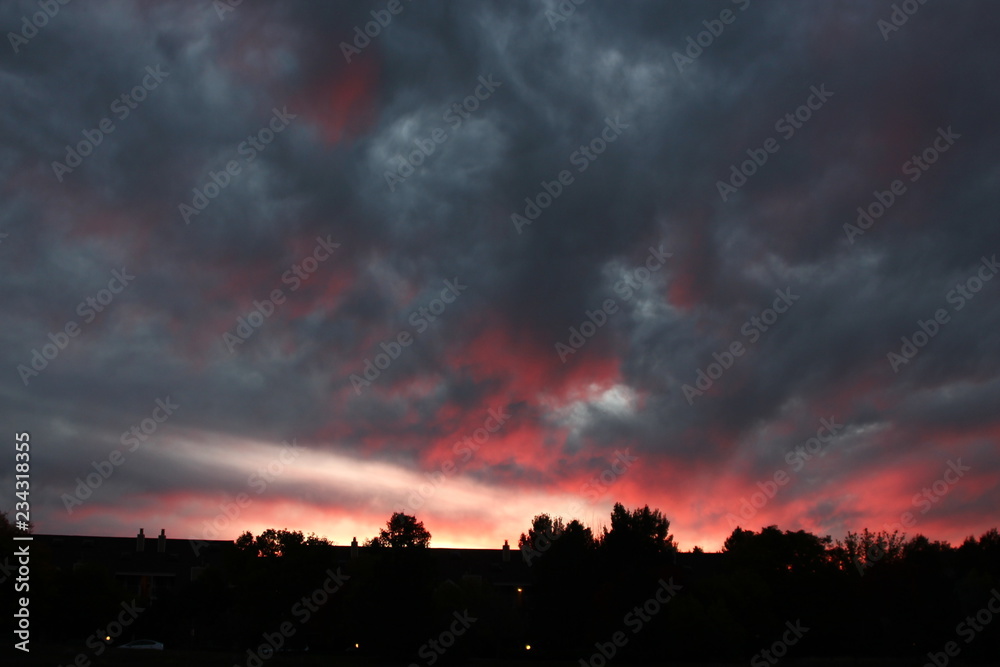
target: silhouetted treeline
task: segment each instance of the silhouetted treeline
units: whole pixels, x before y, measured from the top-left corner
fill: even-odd
[[[769,526],[756,531],[735,528],[720,553],[678,553],[665,515],[648,507],[629,510],[617,503],[607,528],[596,534],[579,522],[538,514],[509,551],[430,549],[431,535],[415,517],[395,513],[381,532],[357,547],[336,546],[322,538],[285,529],[243,534],[191,583],[161,593],[135,623],[141,632],[172,645],[252,652],[287,622],[295,632],[281,640],[283,650],[371,653],[398,657],[410,664],[441,664],[476,656],[562,657],[585,660],[618,636],[625,644],[615,648],[615,660],[748,660],[781,638],[789,622],[809,629],[787,652],[800,656],[924,657],[955,641],[964,660],[982,659],[1000,653],[1000,618],[973,631],[965,622],[985,608],[1000,587],[1000,535],[995,528],[958,546],[883,531],[850,533],[841,540]],[[33,601],[37,624],[51,640],[74,644],[108,621],[128,595],[101,562],[82,563],[70,572],[51,567],[40,544],[33,567]]]

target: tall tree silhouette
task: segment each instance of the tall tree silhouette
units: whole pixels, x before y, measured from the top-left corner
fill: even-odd
[[[676,547],[669,531],[670,521],[657,509],[652,509],[647,505],[630,510],[620,503],[615,503],[610,516],[610,528],[603,529],[598,552],[601,573],[599,587],[595,592],[596,626],[608,629],[621,626],[623,610],[631,609],[648,598],[658,585],[658,580],[671,577]],[[652,657],[648,654],[651,645],[663,632],[663,615],[658,615],[651,623],[653,629],[630,641],[628,647],[622,649],[623,659],[640,659]]]
[[[650,509],[648,505],[629,511],[620,503],[615,503],[611,515],[611,529],[604,528],[602,543],[608,550],[626,552],[632,551],[654,555],[664,555],[676,552],[676,546],[669,531],[670,521],[657,509]]]
[[[385,529],[381,529],[378,535],[365,542],[365,546],[401,548],[425,548],[429,546],[431,538],[431,533],[427,531],[422,522],[418,521],[414,516],[399,512],[394,512],[388,521]]]
[[[531,563],[532,559],[540,556],[549,550],[555,540],[561,536],[564,530],[562,517],[551,518],[546,512],[533,517],[531,528],[525,533],[521,533],[518,542],[518,546],[527,562]]]

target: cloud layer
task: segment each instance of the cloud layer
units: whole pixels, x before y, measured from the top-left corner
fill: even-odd
[[[440,545],[499,546],[544,511],[600,525],[615,500],[663,509],[682,548],[717,548],[734,526],[800,528],[828,534],[907,523],[906,531],[954,541],[995,525],[1000,485],[998,252],[996,130],[999,11],[988,1],[922,5],[840,2],[816,8],[786,2],[452,3],[108,3],[68,4],[42,23],[34,2],[6,3],[0,13],[8,43],[0,51],[0,205],[1,417],[8,429],[32,433],[32,516],[40,532],[134,534],[140,526],[192,537],[280,527],[315,531],[341,543],[373,535],[394,509],[418,514]],[[240,493],[251,501],[221,521]]]

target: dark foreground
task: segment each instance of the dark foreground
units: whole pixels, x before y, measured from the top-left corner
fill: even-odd
[[[155,665],[159,667],[226,667],[247,665],[246,653],[207,651],[133,651],[111,651],[90,661],[89,667],[120,665]],[[255,663],[249,667],[308,667],[321,665],[328,667],[406,666],[412,663],[361,656],[318,654],[279,654],[259,663]],[[786,667],[921,667],[925,661],[910,659],[903,660],[836,658],[796,658],[789,656],[779,662]],[[71,649],[50,649],[33,650],[30,654],[22,654],[9,664],[26,666],[71,667],[77,654]],[[580,660],[497,660],[483,659],[463,662],[478,667],[578,667]],[[676,667],[743,667],[748,661],[699,663],[664,661],[655,664]],[[967,662],[957,659],[948,664],[954,667],[1000,667],[1000,662]],[[611,665],[638,664],[618,661],[612,661]],[[423,667],[424,663],[415,657],[413,663]]]

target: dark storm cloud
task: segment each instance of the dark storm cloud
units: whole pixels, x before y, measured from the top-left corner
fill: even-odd
[[[0,48],[0,173],[5,184],[0,223],[6,325],[0,335],[5,419],[29,421],[52,448],[44,456],[55,486],[66,484],[167,394],[184,406],[165,428],[220,433],[271,441],[310,436],[315,448],[354,452],[420,467],[428,446],[469,428],[460,416],[519,402],[518,419],[543,448],[569,457],[547,473],[516,459],[470,473],[482,479],[532,484],[591,469],[606,452],[627,443],[656,464],[725,462],[748,446],[760,455],[749,474],[765,476],[830,413],[854,430],[888,422],[886,447],[863,451],[864,466],[889,467],[907,437],[928,428],[959,444],[991,428],[1000,283],[989,282],[959,310],[947,296],[1000,249],[992,196],[996,181],[996,12],[986,3],[926,4],[886,41],[877,26],[892,7],[851,1],[821,8],[754,0],[748,2],[581,4],[566,21],[552,21],[557,3],[409,3],[347,63],[342,48],[383,4],[244,3],[219,18],[211,3],[67,5],[18,52]],[[124,265],[137,278],[25,387],[17,369],[79,313],[75,309]],[[641,410],[583,401],[569,428],[538,402],[540,389],[609,381],[608,366],[639,396]],[[951,318],[910,363],[893,370],[885,357],[941,307]],[[192,476],[173,460],[131,480],[147,490],[200,489],[216,476]],[[554,348],[608,298],[621,309],[563,365]],[[107,116],[116,126],[80,165],[57,180],[52,165]],[[709,390],[689,403],[682,389],[737,340],[747,349]],[[277,288],[288,298],[231,353],[222,338]],[[402,331],[416,340],[362,392],[350,381]],[[673,256],[626,300],[614,285],[660,245]],[[717,187],[770,137],[780,147],[724,202]],[[961,136],[913,183],[901,170],[910,157],[932,145],[941,127]],[[907,190],[863,235],[844,231],[896,178]],[[312,252],[319,236],[341,244],[296,291],[282,278]],[[744,327],[789,288],[799,299],[752,343]],[[511,223],[564,169],[573,179],[529,225]],[[445,279],[469,286],[419,333],[412,318],[440,295]],[[122,119],[112,105],[146,78],[150,67],[169,73]],[[675,58],[725,10],[734,17],[690,63]],[[197,215],[182,213],[232,160],[241,167]],[[245,146],[284,108],[287,125],[249,162]],[[489,370],[485,339],[508,341],[515,367]],[[800,127],[777,125],[819,91],[831,91]],[[13,31],[36,6],[23,1],[0,8],[0,26]],[[816,521],[833,525],[857,510],[815,504]],[[616,137],[593,162],[579,151],[603,134]],[[401,161],[416,152],[421,163],[389,187]],[[787,423],[783,436],[757,439],[758,426]],[[548,387],[528,380],[543,368]]]

